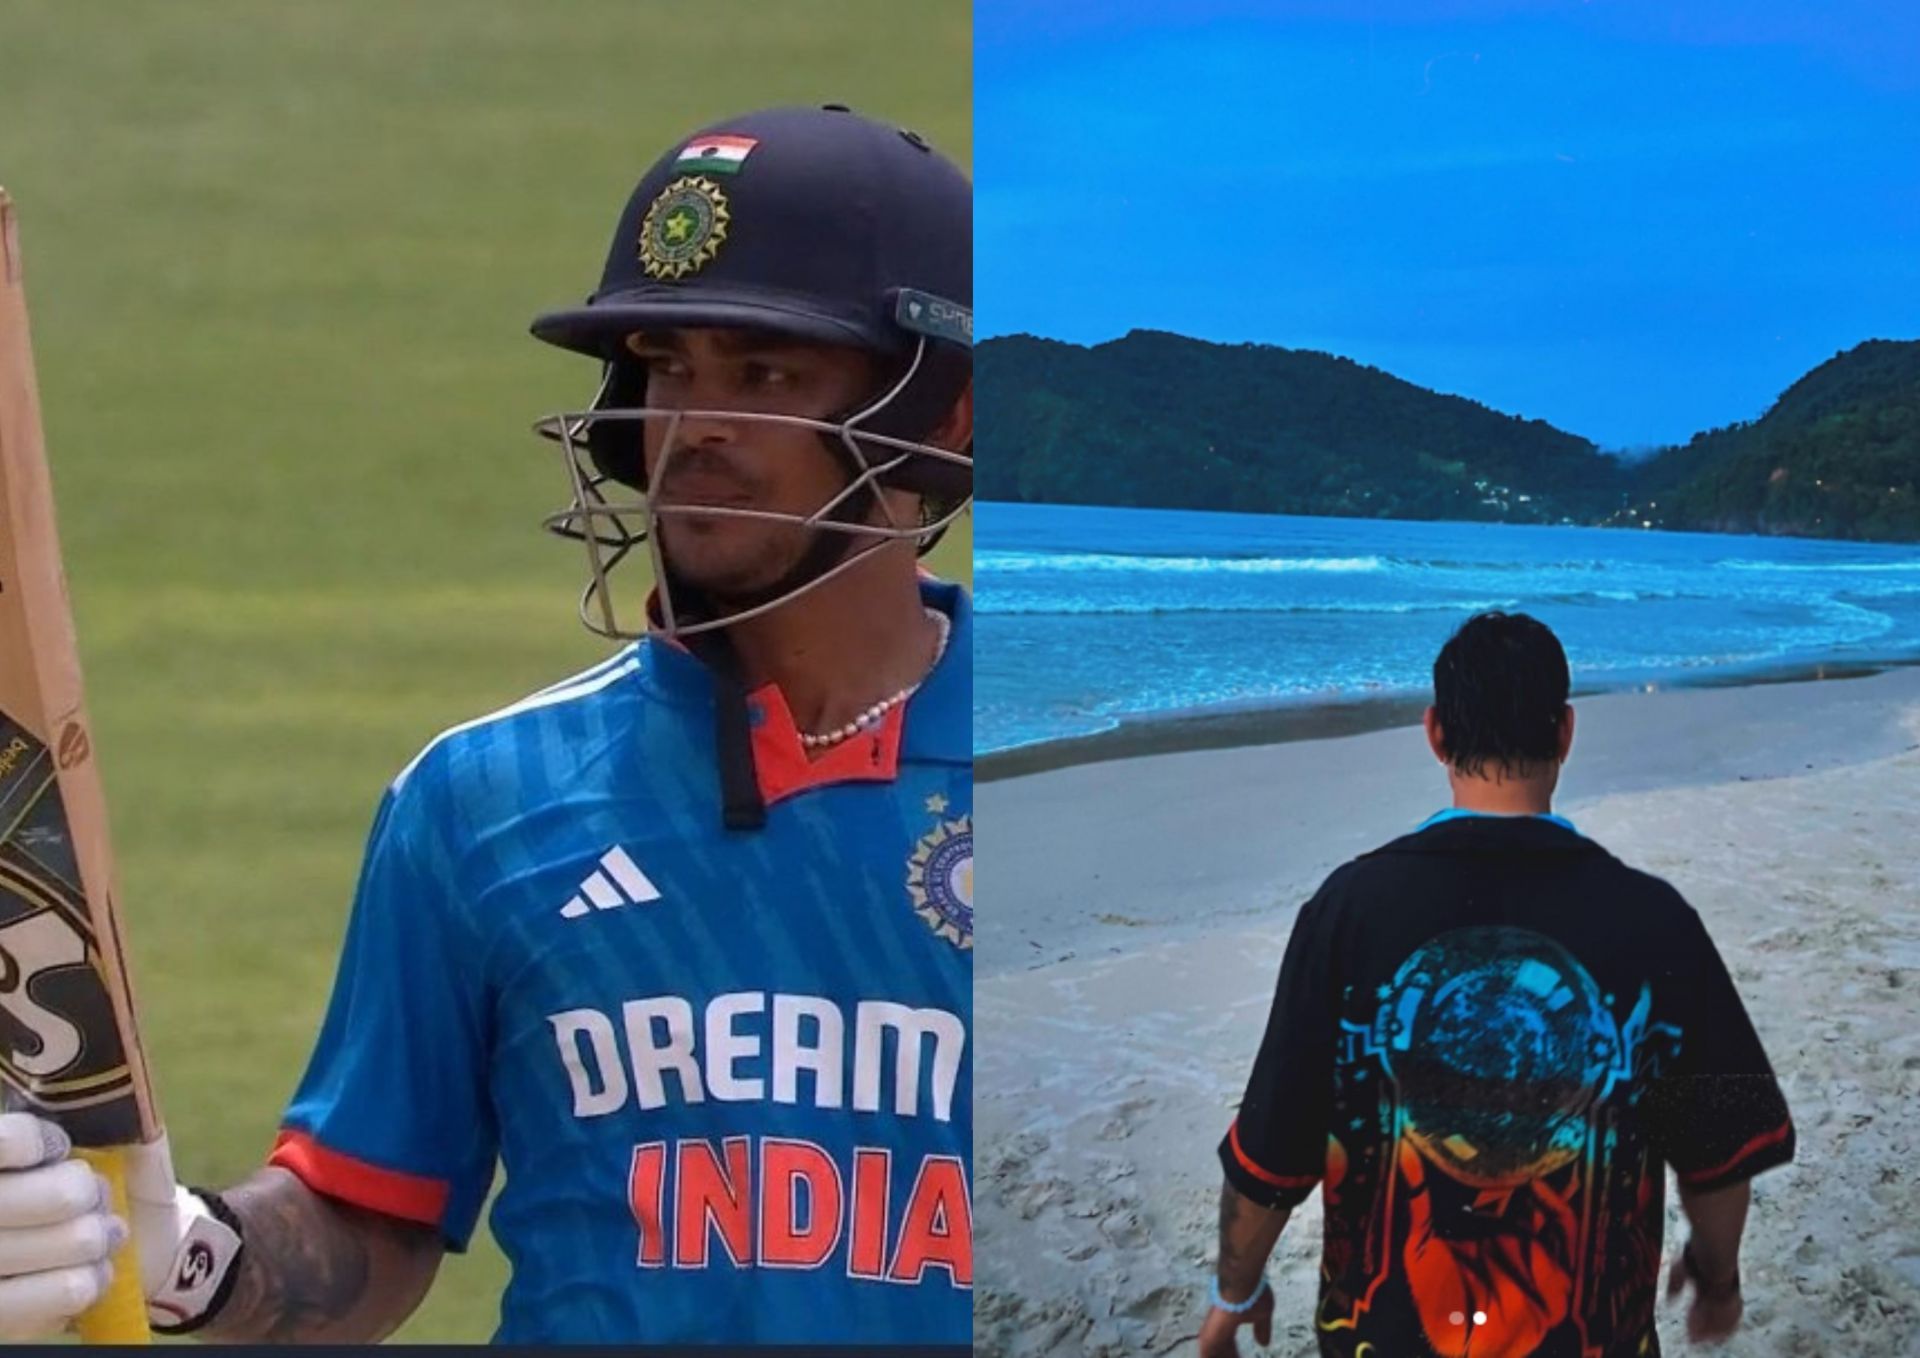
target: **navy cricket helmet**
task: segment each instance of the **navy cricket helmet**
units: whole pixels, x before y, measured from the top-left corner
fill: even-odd
[[[916,538],[923,552],[964,509],[972,494],[972,448],[942,449],[927,442],[970,385],[972,374],[972,189],[965,174],[915,133],[828,106],[766,110],[718,122],[677,144],[645,173],[622,211],[598,286],[583,304],[542,315],[531,326],[537,338],[603,362],[602,386],[589,410],[550,416],[537,427],[567,447],[575,485],[575,505],[547,522],[556,532],[588,542],[593,574],[581,611],[589,628],[617,636],[633,636],[612,619],[605,572],[638,542],[652,541],[662,583],[671,575],[658,556],[657,518],[676,511],[649,502],[642,453],[642,421],[678,416],[647,407],[647,371],[626,345],[633,334],[701,327],[748,329],[865,351],[876,358],[879,382],[871,398],[824,421],[805,421],[845,462],[850,488],[803,523],[846,536],[813,552],[801,579],[786,580],[773,603],[792,597],[890,536]],[[923,496],[922,521],[893,534],[864,523],[881,486],[911,490]],[[641,499],[614,503],[608,481],[640,493]]]

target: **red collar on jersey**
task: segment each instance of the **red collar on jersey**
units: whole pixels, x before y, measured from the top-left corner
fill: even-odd
[[[808,789],[844,782],[892,782],[897,776],[905,706],[892,707],[878,724],[828,748],[816,758],[811,758],[801,743],[800,734],[781,691],[771,683],[752,692],[748,698],[757,781],[767,805]]]

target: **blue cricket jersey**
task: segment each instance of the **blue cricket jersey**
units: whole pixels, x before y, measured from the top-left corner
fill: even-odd
[[[451,1249],[464,1249],[499,1165],[506,1176],[489,1221],[512,1266],[496,1342],[967,1343],[971,1340],[972,1003],[971,628],[966,593],[929,580],[923,595],[953,618],[948,652],[914,697],[879,726],[809,762],[777,689],[751,695],[752,737],[769,819],[758,832],[721,828],[710,671],[682,648],[650,636],[579,677],[437,738],[388,789],[373,828],[330,1010],[272,1157],[324,1194],[439,1229]]]

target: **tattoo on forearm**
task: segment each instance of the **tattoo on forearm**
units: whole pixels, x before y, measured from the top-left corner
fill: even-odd
[[[418,1305],[431,1281],[443,1248],[435,1232],[340,1204],[314,1193],[287,1171],[269,1168],[223,1195],[243,1224],[245,1244],[233,1292],[215,1320],[201,1333],[209,1339],[237,1342],[375,1342],[392,1333]]]

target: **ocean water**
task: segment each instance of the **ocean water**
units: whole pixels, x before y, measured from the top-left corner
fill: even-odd
[[[1553,627],[1567,649],[1577,685],[1615,687],[1735,677],[1804,664],[1920,659],[1920,547],[1565,527],[1406,522],[984,503],[975,507],[976,749],[985,752],[1100,731],[1129,718],[1429,692],[1432,659],[1453,628],[1476,610],[1528,611]]]

